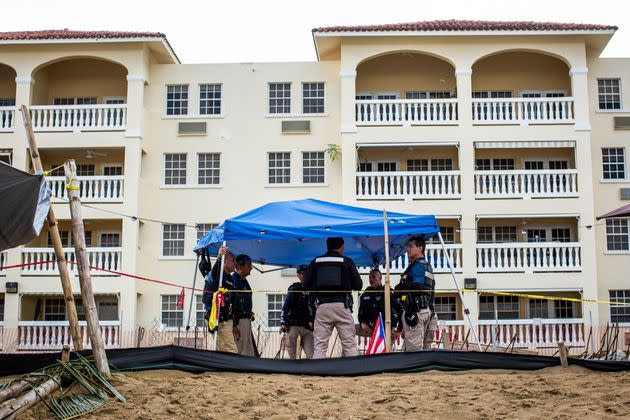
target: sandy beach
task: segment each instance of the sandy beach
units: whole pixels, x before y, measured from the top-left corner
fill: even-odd
[[[115,375],[116,385],[129,401],[125,405],[111,400],[107,406],[85,417],[92,419],[141,419],[184,418],[229,419],[235,418],[252,419],[272,418],[279,419],[359,419],[420,418],[424,417],[457,419],[482,418],[609,418],[628,417],[630,410],[630,373],[599,373],[576,367],[566,368],[553,368],[530,372],[499,370],[490,371],[432,372],[408,374],[387,374],[350,378],[333,378],[300,376],[220,373],[208,373],[196,375],[178,371],[159,370]],[[41,404],[26,414],[22,418],[39,420],[51,416],[45,406]]]

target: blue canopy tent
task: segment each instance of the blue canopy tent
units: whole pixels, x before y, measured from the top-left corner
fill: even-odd
[[[301,264],[308,264],[315,256],[323,254],[326,250],[325,240],[328,236],[343,237],[345,241],[345,254],[361,266],[372,266],[385,264],[384,227],[383,211],[350,206],[311,199],[270,203],[235,217],[226,220],[219,226],[201,238],[193,250],[197,251],[203,248],[218,249],[224,241],[228,241],[230,249],[236,254],[243,253],[248,255],[255,261],[265,264],[284,266],[295,266]],[[388,213],[388,223],[390,251],[390,258],[394,259],[405,253],[407,240],[413,235],[421,235],[427,240],[437,235],[440,230],[434,215],[413,215],[397,213]]]

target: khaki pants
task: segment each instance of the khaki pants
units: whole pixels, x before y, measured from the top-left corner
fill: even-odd
[[[404,352],[410,352],[422,350],[424,346],[425,333],[427,329],[427,326],[430,320],[431,314],[429,310],[425,309],[417,313],[419,319],[418,324],[411,328],[405,321],[404,313],[403,316],[404,348]]]
[[[233,320],[223,322],[219,322],[218,326],[217,335],[217,342],[216,349],[217,351],[233,353],[238,353],[233,334]]]
[[[303,349],[307,359],[312,359],[314,351],[314,339],[313,332],[307,328],[298,326],[289,326],[289,330],[287,336],[287,347],[290,359],[296,359],[297,353],[297,338],[300,337],[301,348]]]
[[[314,359],[318,359],[325,358],[331,334],[334,328],[336,329],[342,346],[342,357],[358,356],[358,352],[356,344],[355,326],[353,317],[351,311],[340,302],[320,304],[317,309],[314,326]]]
[[[248,319],[239,319],[238,327],[240,335],[239,339],[236,343],[236,346],[240,355],[248,356],[253,357],[255,356],[254,348],[254,344],[252,336],[252,332],[251,321]]]
[[[432,345],[435,340],[436,334],[438,327],[437,318],[437,314],[434,315],[427,324],[423,343],[423,349],[431,349]]]

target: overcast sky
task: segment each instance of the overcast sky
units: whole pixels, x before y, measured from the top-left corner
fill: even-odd
[[[605,24],[620,27],[602,55],[608,57],[630,57],[630,8],[628,0],[571,1],[561,0],[465,0],[417,1],[395,0],[319,0],[315,1],[295,0],[152,0],[4,0],[0,13],[1,22],[0,31],[54,29],[156,31],[165,33],[183,63],[297,61],[312,61],[316,59],[311,33],[312,28],[322,26],[413,22],[424,20],[453,19],[491,20],[526,20]]]

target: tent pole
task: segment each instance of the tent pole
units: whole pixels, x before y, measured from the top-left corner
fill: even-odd
[[[447,251],[443,238],[439,230],[437,234],[443,250],[451,275],[461,300],[464,313],[468,321],[469,326],[474,340],[475,340],[480,351],[482,351],[482,348],[475,330],[469,315],[469,311],[465,304],[463,292],[459,287],[455,274],[452,263],[450,255]]]
[[[389,240],[388,231],[387,212],[384,208],[383,212],[384,230],[385,252],[386,273],[385,284],[385,312],[384,316],[385,320],[385,345],[387,353],[391,352],[392,347],[391,338],[391,295],[390,272]]]
[[[187,320],[186,331],[189,331],[190,327],[190,320],[192,309],[194,294],[195,290],[197,273],[199,264],[200,255],[198,252],[196,262],[194,268],[194,273],[192,286],[189,307],[188,316]],[[196,324],[195,322],[195,326],[196,328]]]
[[[223,284],[223,279],[225,260],[225,255],[224,253],[221,257],[220,271],[219,276],[219,282],[218,289],[221,289]],[[217,329],[214,335],[215,335],[214,346],[214,350],[216,350],[218,337],[218,327],[217,328]],[[221,308],[217,307],[217,318],[218,318],[219,318],[220,314],[220,309]],[[223,241],[222,246],[225,247],[226,245],[226,241]],[[218,325],[218,319],[217,319],[217,327]]]

